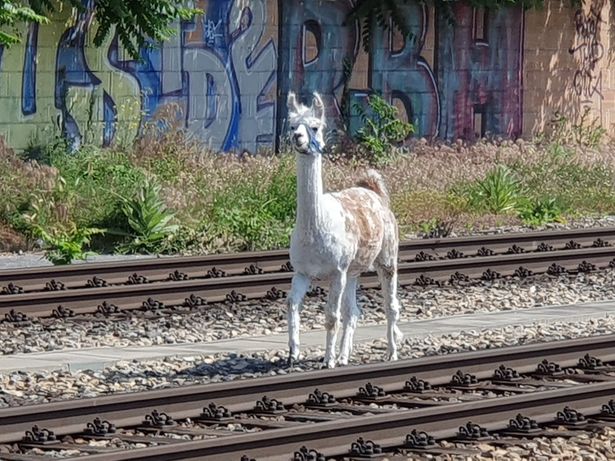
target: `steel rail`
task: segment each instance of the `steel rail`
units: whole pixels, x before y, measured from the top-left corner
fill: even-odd
[[[564,368],[576,366],[579,358],[586,354],[600,358],[604,363],[615,361],[615,335],[603,335],[589,338],[461,353],[417,359],[291,374],[287,375],[204,385],[197,385],[135,393],[131,393],[18,407],[0,409],[0,443],[8,443],[20,440],[26,430],[30,430],[35,423],[60,435],[81,433],[88,422],[97,417],[111,421],[119,427],[137,426],[141,423],[144,415],[156,409],[171,415],[176,419],[195,418],[200,415],[202,408],[213,402],[235,412],[252,410],[255,402],[265,395],[275,398],[287,405],[305,402],[306,397],[316,388],[333,394],[339,398],[354,396],[359,388],[369,381],[389,391],[402,389],[407,379],[413,376],[426,380],[436,386],[449,383],[453,374],[460,369],[483,379],[491,378],[495,369],[501,364],[515,369],[520,373],[530,373],[535,371],[537,364],[544,359],[556,362]]]
[[[26,291],[43,290],[47,282],[54,280],[62,281],[66,288],[83,288],[92,277],[102,278],[109,284],[125,284],[128,278],[135,273],[146,277],[151,281],[166,281],[172,272],[179,271],[191,278],[205,277],[207,271],[214,268],[223,270],[230,275],[241,275],[246,267],[253,265],[265,272],[278,271],[289,259],[288,250],[277,250],[272,251],[184,257],[165,257],[115,262],[106,262],[20,269],[0,270],[0,288],[12,283],[19,286]],[[539,244],[545,243],[561,250],[570,239],[585,247],[593,245],[598,238],[606,242],[615,240],[615,227],[596,228],[518,233],[494,234],[466,237],[410,240],[400,243],[400,261],[411,261],[422,252],[437,258],[446,258],[448,252],[454,249],[469,256],[474,254],[483,247],[488,248],[496,254],[502,254],[514,245],[526,251],[535,251]]]
[[[79,314],[96,312],[98,306],[105,302],[116,305],[125,310],[141,308],[149,298],[169,306],[180,306],[185,304],[188,297],[194,295],[210,302],[224,301],[233,290],[247,299],[264,298],[273,287],[283,292],[290,289],[293,272],[277,272],[264,274],[168,282],[146,283],[142,284],[28,293],[0,296],[0,314],[3,315],[13,309],[31,316],[50,316],[53,310],[61,306],[70,309]],[[455,274],[462,274],[470,278],[483,277],[487,269],[491,270],[491,276],[512,275],[521,267],[536,273],[545,273],[552,263],[575,272],[582,260],[599,268],[606,268],[615,258],[615,246],[602,247],[529,253],[509,254],[482,257],[403,263],[398,266],[399,282],[402,286],[414,284],[420,276],[428,277],[436,281],[445,281]],[[363,288],[374,288],[380,285],[375,273],[368,273],[360,279]],[[327,285],[315,283],[322,287]]]
[[[291,461],[293,452],[306,445],[328,456],[340,456],[348,453],[351,443],[362,437],[383,446],[403,446],[405,437],[413,429],[426,432],[438,439],[454,437],[459,427],[470,421],[493,431],[505,429],[509,421],[521,412],[540,423],[553,421],[557,412],[563,410],[564,406],[570,406],[587,416],[599,414],[601,406],[615,396],[615,380],[564,389],[551,390],[471,402],[394,412],[381,415],[364,415],[358,417],[302,426],[299,431],[297,427],[269,430],[263,432],[224,437],[212,440],[194,441],[133,450],[116,453],[97,454],[78,458],[89,461],[146,461],[197,460],[220,461],[239,460],[244,455],[262,461]]]

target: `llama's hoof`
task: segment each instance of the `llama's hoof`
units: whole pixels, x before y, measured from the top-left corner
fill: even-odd
[[[287,365],[290,369],[291,368],[296,365],[299,360],[299,354],[289,354],[287,361]]]
[[[330,369],[331,369],[335,368],[336,364],[336,361],[333,359],[326,361],[326,367]]]
[[[346,357],[339,357],[337,361],[337,364],[341,366],[347,366],[349,362],[349,359]]]
[[[337,361],[333,358],[324,357],[323,361],[322,368],[335,368],[336,362]]]
[[[394,353],[387,353],[386,360],[391,361],[396,361],[398,360],[398,356],[397,352],[392,352]]]

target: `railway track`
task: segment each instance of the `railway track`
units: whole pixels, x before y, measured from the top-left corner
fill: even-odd
[[[79,314],[99,313],[109,315],[135,309],[159,311],[165,307],[191,309],[203,307],[208,303],[225,302],[237,303],[245,300],[263,298],[276,299],[284,297],[291,284],[292,272],[286,251],[275,251],[217,256],[162,258],[113,263],[105,263],[0,271],[0,316],[11,322],[27,321],[29,317],[72,317]],[[597,228],[568,231],[525,233],[466,238],[421,240],[403,242],[400,247],[399,281],[402,286],[415,285],[425,286],[444,282],[457,283],[479,278],[489,280],[505,276],[527,277],[534,274],[547,273],[554,275],[604,269],[615,265],[615,228]],[[375,288],[380,285],[374,273],[368,273],[360,280],[363,288]],[[316,284],[315,294],[326,287]]]
[[[386,453],[392,459],[407,459],[407,455],[421,453],[459,454],[460,448],[442,448],[436,441],[445,439],[467,443],[466,455],[474,442],[485,441],[501,444],[521,443],[522,438],[562,435],[558,426],[575,433],[615,424],[615,334],[589,338],[352,367],[212,384],[0,409],[0,460],[33,461],[62,458],[98,461],[198,459],[215,460],[274,460],[383,459],[369,454]]]

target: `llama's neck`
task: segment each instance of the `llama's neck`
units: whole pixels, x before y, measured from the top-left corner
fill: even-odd
[[[297,154],[297,227],[307,232],[312,232],[322,228],[323,218],[323,203],[322,162],[322,155],[313,155]]]

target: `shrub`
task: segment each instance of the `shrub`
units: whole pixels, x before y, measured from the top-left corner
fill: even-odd
[[[246,175],[245,180],[239,183],[230,184],[216,195],[213,201],[210,222],[220,235],[234,236],[238,250],[258,250],[268,248],[277,248],[287,246],[292,228],[294,224],[296,209],[296,175],[290,167],[290,161],[282,160],[277,166],[268,181],[264,181],[257,176]]]
[[[85,260],[89,256],[96,253],[85,251],[84,247],[90,244],[90,240],[93,235],[104,233],[104,230],[95,228],[77,228],[74,224],[70,224],[50,230],[47,230],[38,225],[34,226],[33,230],[36,235],[43,239],[46,247],[45,257],[55,265],[64,265],[72,263],[75,259],[80,260]]]
[[[21,220],[21,214],[29,209],[31,194],[45,195],[51,192],[56,185],[57,169],[42,165],[35,161],[25,161],[4,143],[0,137],[0,191],[0,220],[13,225],[16,220]]]
[[[80,212],[74,216],[76,224],[80,227],[92,226],[97,227],[110,227],[117,228],[122,226],[124,221],[122,216],[120,197],[129,197],[133,196],[139,185],[145,181],[145,172],[131,162],[130,156],[125,153],[118,151],[87,146],[72,155],[64,151],[54,151],[49,153],[49,161],[59,172],[66,182],[66,187],[71,191],[75,199],[71,206]]]
[[[357,139],[362,146],[369,152],[371,160],[376,164],[383,164],[388,163],[391,159],[395,145],[407,139],[409,135],[414,132],[414,128],[412,124],[403,121],[398,118],[398,112],[397,108],[387,102],[381,97],[377,95],[370,95],[368,101],[370,110],[368,111],[359,104],[355,103],[354,107],[358,114],[363,125],[357,132]]]

